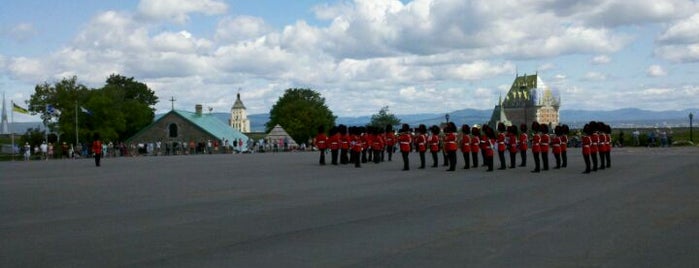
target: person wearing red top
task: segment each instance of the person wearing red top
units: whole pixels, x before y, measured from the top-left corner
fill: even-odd
[[[561,167],[566,169],[567,165],[567,146],[569,141],[568,140],[569,128],[566,124],[562,125],[561,146],[561,158],[562,162]]]
[[[468,125],[464,124],[461,129],[462,134],[461,137],[460,142],[460,146],[462,154],[465,164],[463,168],[464,169],[469,169],[470,167],[471,142],[470,135],[470,128]]]
[[[484,137],[481,141],[483,146],[482,149],[485,155],[484,160],[485,163],[488,168],[487,171],[492,173],[493,169],[494,161],[493,156],[494,158],[494,150],[492,141],[496,139],[495,133],[493,129],[487,125],[483,125],[483,132],[485,133]]]
[[[521,132],[519,138],[519,147],[521,159],[521,162],[520,167],[526,167],[527,157],[528,143],[529,141],[527,131],[527,125],[523,123],[523,124],[520,125],[520,130]]]
[[[546,171],[549,170],[549,161],[548,155],[550,146],[550,142],[551,138],[549,134],[549,129],[547,125],[546,124],[542,124],[541,126],[540,124],[541,139],[540,148],[540,153],[542,161],[543,166],[542,170]]]
[[[458,149],[457,138],[457,133],[456,135],[457,128],[454,122],[448,122],[445,131],[445,149],[447,156],[449,167],[446,171],[455,171],[456,161],[457,160],[456,153]]]
[[[582,153],[586,168],[585,169],[582,173],[584,174],[588,174],[591,172],[590,161],[592,151],[591,150],[592,140],[591,138],[592,132],[591,128],[589,124],[587,124],[583,127],[582,146]]]
[[[505,142],[506,138],[505,130],[506,132],[506,126],[501,121],[497,126],[498,133],[496,138],[497,148],[500,165],[499,169],[502,170],[506,169],[505,156],[506,146]]]
[[[515,168],[516,166],[516,154],[519,150],[517,142],[517,127],[515,126],[509,126],[507,131],[508,145],[510,156],[510,167],[508,168]]]
[[[420,165],[419,169],[424,169],[425,167],[425,155],[427,148],[427,141],[428,143],[427,134],[427,130],[425,125],[424,124],[420,124],[417,130],[417,133],[415,141],[419,155],[420,159]]]
[[[607,136],[605,132],[605,124],[602,122],[597,122],[598,126],[597,127],[599,138],[599,145],[598,143],[600,162],[599,169],[604,169],[606,168],[607,144],[608,144],[607,140]]]
[[[330,129],[329,134],[328,145],[331,152],[331,163],[334,165],[338,165],[338,157],[340,146],[340,136],[338,132],[337,127],[334,127]]]
[[[328,139],[325,133],[324,134],[325,130],[324,126],[320,126],[319,125],[317,134],[315,138],[315,145],[318,149],[320,153],[320,157],[319,162],[320,165],[325,165],[325,155],[327,147],[327,141]]]
[[[410,131],[409,126],[408,124],[403,124],[399,134],[398,139],[400,150],[401,152],[404,165],[403,170],[409,170],[409,160],[408,156],[410,152],[411,148],[412,139]]]
[[[556,164],[557,165],[553,168],[556,169],[560,169],[561,167],[561,142],[562,130],[561,126],[556,126],[554,129],[554,134],[555,134],[552,140],[551,147],[552,145],[552,152],[554,156]]]
[[[604,131],[606,138],[606,168],[611,168],[611,158],[610,160],[612,145],[612,140],[611,135],[612,131],[610,126],[606,124],[604,126],[605,131]]]
[[[102,143],[100,139],[99,133],[95,133],[94,135],[94,139],[92,145],[92,153],[93,151],[96,166],[98,167],[102,164],[100,162],[102,154]]]
[[[363,163],[367,163],[367,161],[371,161],[370,145],[373,141],[374,135],[372,128],[368,129],[364,127],[359,127],[360,138],[362,146],[361,157],[362,164]],[[369,156],[366,155],[368,154]]]
[[[385,129],[386,133],[385,135],[386,151],[388,155],[388,161],[392,161],[392,156],[395,150],[396,138],[392,125],[388,124]]]
[[[340,136],[340,164],[348,164],[349,162],[348,155],[350,146],[350,137],[347,132],[348,130],[346,125],[340,124],[338,127],[338,132]]]
[[[593,121],[592,120],[589,124],[592,132],[591,137],[591,141],[590,152],[592,163],[592,171],[597,171],[598,167],[598,162],[599,142],[599,138],[597,122]]]
[[[362,132],[361,128],[357,127],[350,127],[350,131],[349,131],[351,139],[350,146],[351,150],[351,154],[350,159],[355,163],[355,167],[357,168],[361,167],[361,154],[364,149],[361,136]]]
[[[471,166],[474,168],[479,168],[478,157],[480,142],[479,135],[480,137],[480,131],[477,127],[473,126],[471,130],[471,156],[473,165]]]
[[[533,123],[532,121],[531,129],[533,133],[532,140],[532,152],[534,159],[535,165],[535,169],[531,171],[535,173],[541,172],[540,171],[540,161],[541,143],[540,126],[538,122],[534,121]]]
[[[433,161],[433,163],[432,167],[438,167],[438,153],[440,149],[439,145],[440,143],[440,139],[439,135],[441,131],[439,127],[435,125],[434,125],[430,127],[431,135],[428,140],[428,143],[432,157]]]
[[[377,164],[381,162],[382,158],[381,156],[384,150],[385,145],[383,129],[374,128],[377,132],[372,141],[372,145],[371,147],[373,154],[373,162]]]

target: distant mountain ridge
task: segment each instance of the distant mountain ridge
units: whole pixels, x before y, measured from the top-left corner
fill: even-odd
[[[652,111],[635,108],[626,108],[608,111],[570,110],[560,110],[561,123],[567,124],[574,128],[579,128],[591,120],[607,122],[615,128],[654,127],[689,127],[689,121],[688,115],[692,111],[696,116],[699,109],[691,109],[660,111]],[[488,121],[492,113],[492,109],[463,109],[448,113],[451,121],[455,122],[459,125],[464,124],[482,124]],[[396,115],[402,122],[412,126],[422,124],[429,125],[437,125],[445,121],[445,114],[431,113]],[[251,123],[251,131],[256,132],[265,132],[265,123],[269,121],[269,114],[252,114],[247,116]],[[350,126],[357,125],[367,125],[371,119],[371,115],[353,117],[338,117],[336,123]],[[10,131],[17,133],[25,133],[28,128],[43,128],[43,124],[39,122],[16,122],[10,125]],[[212,113],[226,124],[230,118],[230,113]],[[164,114],[156,114],[156,119]]]

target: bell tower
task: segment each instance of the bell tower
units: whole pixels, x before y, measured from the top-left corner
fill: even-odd
[[[234,104],[231,109],[231,117],[229,121],[230,126],[235,129],[243,133],[250,133],[250,122],[247,116],[246,108],[243,104],[240,97],[239,91],[237,94],[237,98]]]

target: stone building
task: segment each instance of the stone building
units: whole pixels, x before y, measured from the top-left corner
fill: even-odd
[[[510,89],[504,99],[501,98],[500,102],[495,108],[489,124],[494,126],[500,121],[508,121],[512,124],[517,125],[524,123],[530,126],[533,121],[553,126],[558,125],[560,121],[559,112],[561,101],[559,94],[546,85],[537,74],[533,75],[525,75],[516,77]]]
[[[247,144],[249,138],[239,131],[232,128],[213,114],[206,114],[202,113],[202,105],[197,104],[195,108],[195,112],[182,111],[174,109],[160,117],[150,125],[144,128],[132,137],[127,140],[127,142],[134,143],[144,143],[159,142],[173,144],[179,144],[192,142],[199,143],[201,142],[216,141],[222,146],[226,140],[232,145],[234,141],[238,142],[242,140],[242,144]]]
[[[247,116],[246,108],[243,104],[240,98],[240,93],[238,93],[237,98],[234,104],[231,109],[231,116],[229,122],[229,126],[243,133],[250,133],[250,122]]]

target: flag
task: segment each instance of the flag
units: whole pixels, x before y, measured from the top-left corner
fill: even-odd
[[[80,110],[83,112],[89,114],[87,115],[92,115],[92,112],[89,110],[81,106],[80,105]]]
[[[60,110],[56,109],[53,105],[49,104],[46,107],[46,109],[47,113],[51,115],[55,115],[59,116],[61,114]]]
[[[29,114],[29,111],[26,109],[19,106],[13,102],[12,103],[13,107],[12,108],[13,111],[19,113],[25,114]]]

